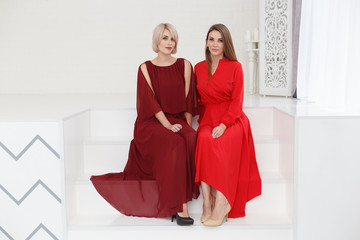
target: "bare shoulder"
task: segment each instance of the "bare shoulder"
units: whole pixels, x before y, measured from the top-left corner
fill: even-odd
[[[141,68],[142,72],[147,71],[147,68],[145,63],[143,63],[140,65],[140,70]]]
[[[192,66],[190,62],[188,60],[184,59],[184,70],[185,76],[190,75],[192,71]]]
[[[147,68],[146,63],[142,63],[140,66],[140,68],[143,74],[147,79],[149,75],[148,72]]]
[[[192,65],[191,64],[188,60],[184,59],[184,73],[185,79],[186,81],[190,81],[192,69]]]
[[[185,68],[191,68],[192,66],[190,62],[188,60],[184,59],[184,62]]]
[[[140,68],[143,75],[150,86],[151,88],[151,82],[149,74],[147,68],[146,63],[144,63],[140,65]]]

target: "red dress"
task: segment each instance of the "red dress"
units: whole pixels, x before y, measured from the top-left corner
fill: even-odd
[[[243,98],[243,73],[241,64],[236,61],[232,61],[225,58],[220,61],[216,70],[212,77],[208,81],[208,70],[206,61],[202,61],[195,66],[195,71],[197,79],[197,87],[200,98],[201,110],[199,121],[198,135],[195,160],[196,164],[196,174],[195,181],[198,185],[202,181],[207,183],[224,194],[229,202],[231,209],[228,216],[233,218],[245,216],[245,208],[246,202],[261,194],[261,181],[256,160],[253,140],[249,120],[242,110]],[[221,137],[213,139],[212,135],[212,129],[221,123],[225,124],[227,128]]]
[[[119,173],[111,173],[99,176],[92,176],[91,180],[99,194],[121,213],[131,216],[154,217],[169,217],[177,212],[181,212],[183,204],[199,196],[198,186],[194,183],[195,173],[195,157],[196,131],[187,124],[184,115],[185,111],[195,115],[197,108],[195,80],[193,72],[189,92],[186,98],[185,96],[184,59],[179,59],[172,65],[163,67],[154,65],[149,61],[145,62],[154,92],[153,93],[143,74],[140,67],[138,71],[137,100],[137,117],[134,129],[134,137],[130,145],[128,161],[123,172]],[[154,115],[162,110],[171,124],[180,123],[183,128],[177,133],[172,132],[161,125]]]

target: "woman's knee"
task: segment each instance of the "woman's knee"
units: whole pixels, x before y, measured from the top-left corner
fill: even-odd
[[[212,139],[212,132],[210,128],[203,128],[199,130],[197,134],[197,138],[201,140],[210,139]]]

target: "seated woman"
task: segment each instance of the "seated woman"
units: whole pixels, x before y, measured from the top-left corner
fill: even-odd
[[[140,65],[138,72],[137,95],[137,117],[134,130],[134,138],[131,142],[127,164],[123,172],[91,177],[93,184],[99,193],[113,206],[122,213],[129,216],[156,217],[165,217],[174,216],[179,225],[193,225],[193,219],[189,217],[187,202],[199,196],[198,186],[194,183],[195,173],[195,167],[194,160],[195,156],[196,132],[192,127],[192,115],[197,113],[196,89],[192,67],[187,60],[173,57],[177,50],[178,36],[174,27],[170,24],[159,24],[155,29],[153,35],[153,50],[157,53],[157,57]]]
[[[201,186],[204,201],[201,221],[204,225],[211,226],[221,225],[223,221],[227,216],[236,218],[245,216],[245,206],[247,201],[261,194],[261,181],[256,160],[252,135],[249,120],[242,110],[244,89],[243,88],[243,75],[242,66],[237,60],[229,30],[222,24],[216,24],[209,29],[206,39],[206,59],[195,66],[195,71],[197,79],[197,87],[199,94],[201,111],[199,121],[198,136],[196,150],[196,175],[195,182]]]

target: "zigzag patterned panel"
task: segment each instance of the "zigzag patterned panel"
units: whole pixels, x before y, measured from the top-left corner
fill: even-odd
[[[47,234],[47,235],[56,240],[58,240],[58,238],[45,226],[42,223],[32,232],[31,233],[26,239],[27,240],[29,240],[33,238],[39,230],[43,229]],[[15,240],[12,236],[5,231],[1,226],[0,228],[0,232],[1,232],[10,240]]]
[[[49,193],[51,195],[60,203],[61,203],[61,199],[45,184],[39,179],[24,195],[20,200],[17,200],[12,194],[7,191],[7,189],[0,184],[0,189],[8,195],[10,199],[11,199],[18,205],[20,205],[34,190],[39,185],[40,185],[46,189]]]
[[[38,140],[43,143],[45,147],[49,149],[57,158],[60,158],[60,156],[45,140],[38,135],[31,140],[31,142],[17,155],[16,155],[9,150],[1,141],[0,143],[0,147],[4,149],[15,161],[19,160],[34,143],[37,139]]]
[[[61,143],[62,139],[61,130],[61,124],[58,122],[45,122],[41,123],[31,122],[24,122],[4,123],[0,122],[0,224],[0,239],[20,240],[41,239],[64,239],[63,227],[64,211],[62,202],[63,196],[62,188],[63,182],[63,175],[62,170],[63,160],[61,156]]]

